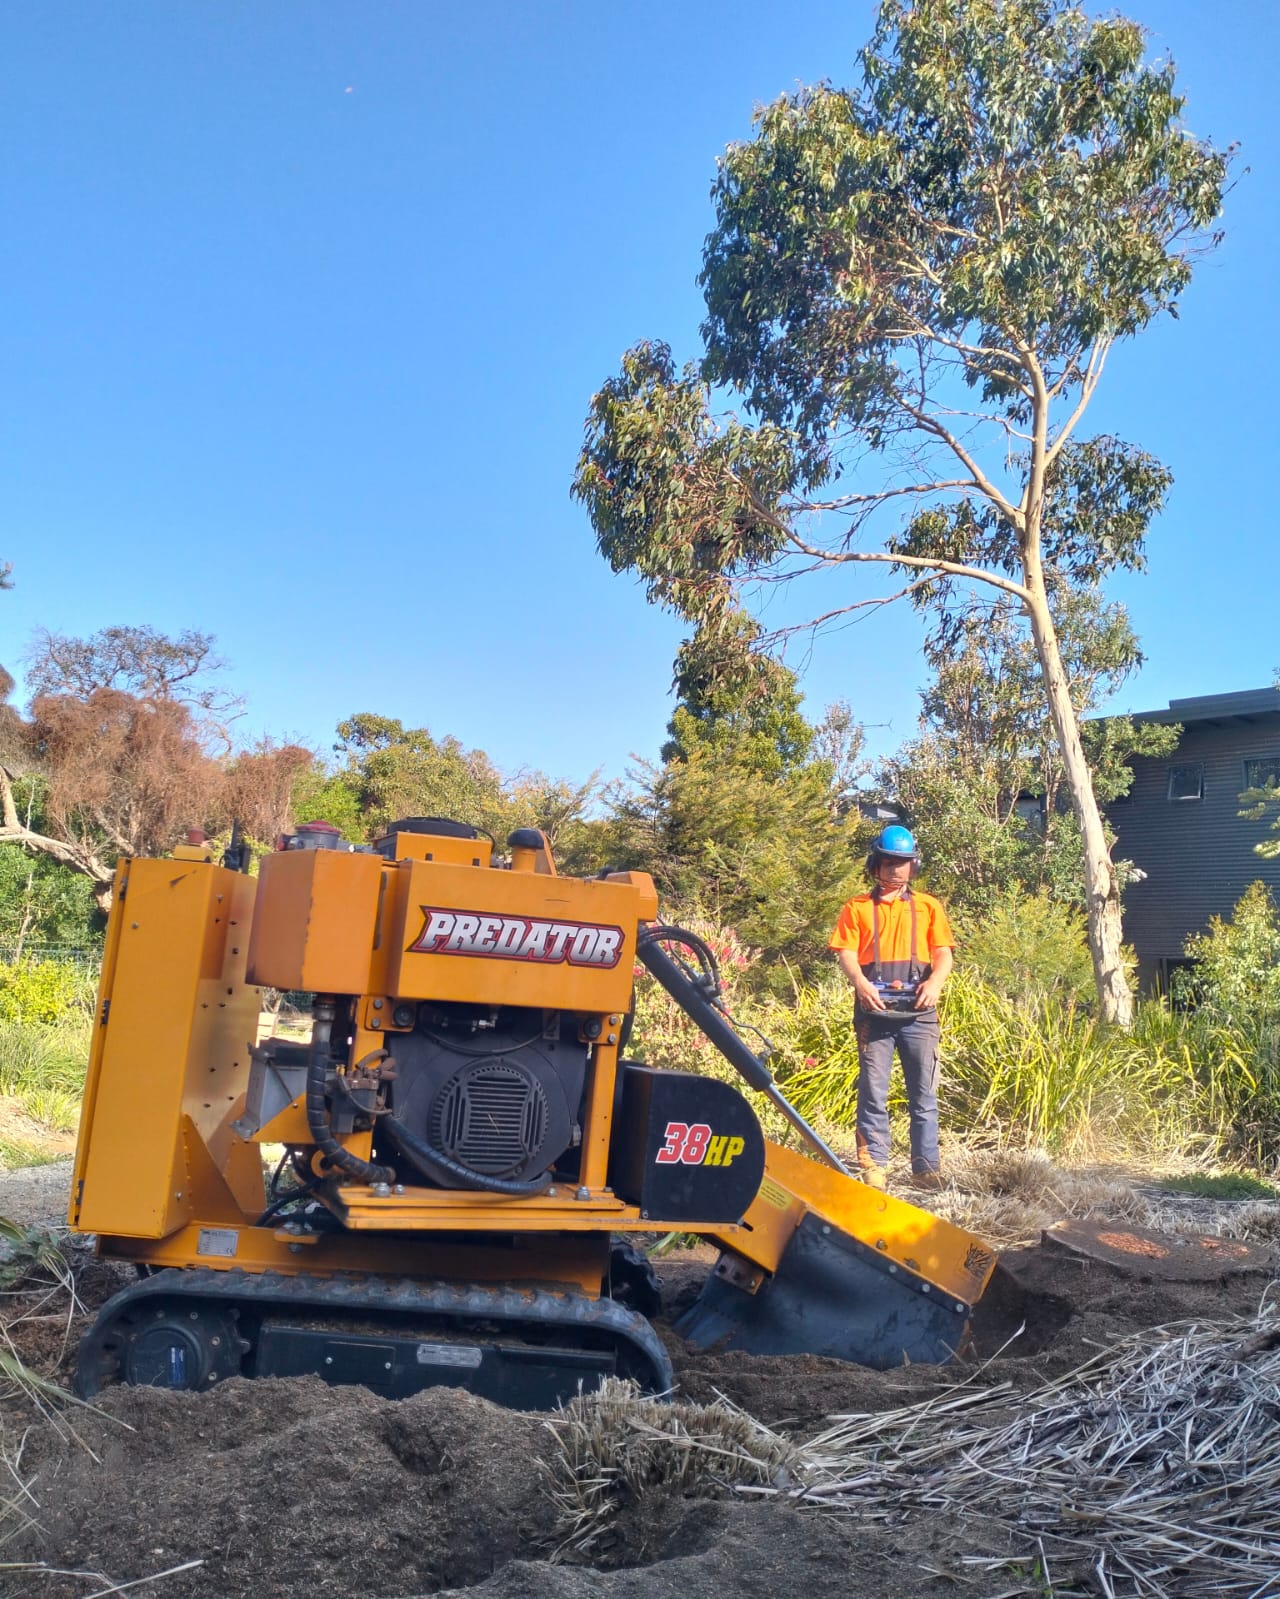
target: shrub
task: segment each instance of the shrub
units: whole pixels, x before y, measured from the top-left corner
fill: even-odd
[[[1094,994],[1094,979],[1083,914],[1041,890],[1031,895],[1017,886],[1001,895],[980,917],[963,926],[959,952],[965,968],[989,987],[1014,1002],[1056,996],[1073,1003],[1090,1003]]]
[[[0,1022],[30,1025],[52,1024],[87,1010],[93,1002],[94,979],[76,967],[55,961],[31,961],[12,965],[0,965]]]
[[[1252,1029],[1280,1019],[1280,915],[1268,887],[1258,880],[1248,887],[1229,918],[1211,917],[1207,932],[1187,937],[1184,953],[1197,964],[1192,971],[1175,973],[1175,995],[1221,1022]]]

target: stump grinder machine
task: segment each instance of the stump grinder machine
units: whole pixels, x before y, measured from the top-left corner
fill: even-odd
[[[501,1404],[545,1409],[617,1373],[658,1394],[672,1387],[671,1361],[649,1318],[659,1307],[650,1260],[630,1239],[691,1233],[719,1247],[719,1259],[677,1328],[692,1344],[771,1354],[819,1353],[873,1366],[946,1361],[959,1347],[995,1260],[989,1247],[953,1225],[858,1181],[784,1099],[765,1063],[723,1012],[712,954],[695,936],[662,925],[650,877],[615,870],[587,880],[559,876],[542,833],[517,830],[500,859],[489,836],[459,822],[417,817],[396,824],[372,846],[351,847],[324,823],[301,826],[247,874],[248,851],[234,844],[219,860],[197,834],[169,858],[123,860],[117,871],[70,1203],[71,1227],[96,1235],[101,1256],[136,1264],[138,1279],[107,1302],[78,1352],[77,1389],[87,1398],[112,1381],[200,1391],[232,1376],[312,1374],[398,1397],[435,1383],[462,1386]],[[635,973],[646,967],[744,1079],[784,1113],[811,1154],[766,1140],[750,1101],[728,1080],[647,1066],[626,1056]],[[258,1037],[262,987],[310,996],[310,1035]]]

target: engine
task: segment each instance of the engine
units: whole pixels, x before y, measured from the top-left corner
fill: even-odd
[[[577,1019],[538,1009],[482,1007],[420,1003],[412,1030],[395,1037],[386,1114],[375,1127],[374,1147],[378,1156],[409,1165],[414,1176],[446,1187],[520,1184],[539,1179],[581,1143],[582,1101],[591,1045],[579,1037]]]

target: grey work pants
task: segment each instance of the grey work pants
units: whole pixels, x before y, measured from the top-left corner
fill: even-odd
[[[858,1012],[855,1025],[859,1059],[856,1134],[860,1164],[882,1166],[888,1163],[890,1148],[888,1101],[891,1070],[895,1049],[901,1062],[909,1106],[912,1170],[917,1173],[939,1170],[937,1083],[940,1030],[935,1009],[907,1014]]]

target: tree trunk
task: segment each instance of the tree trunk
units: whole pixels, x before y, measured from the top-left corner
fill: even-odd
[[[18,815],[13,794],[11,776],[4,768],[0,768],[0,844],[13,843],[33,853],[45,855],[71,870],[90,878],[95,902],[104,913],[109,911],[112,901],[114,877],[113,870],[91,851],[76,844],[37,833],[23,823]]]
[[[1122,958],[1122,918],[1120,895],[1088,764],[1080,738],[1078,721],[1062,663],[1055,628],[1040,574],[1028,572],[1028,586],[1033,595],[1027,606],[1053,722],[1063,757],[1066,781],[1082,837],[1088,939],[1102,1019],[1125,1028],[1133,1022],[1134,1001]]]

